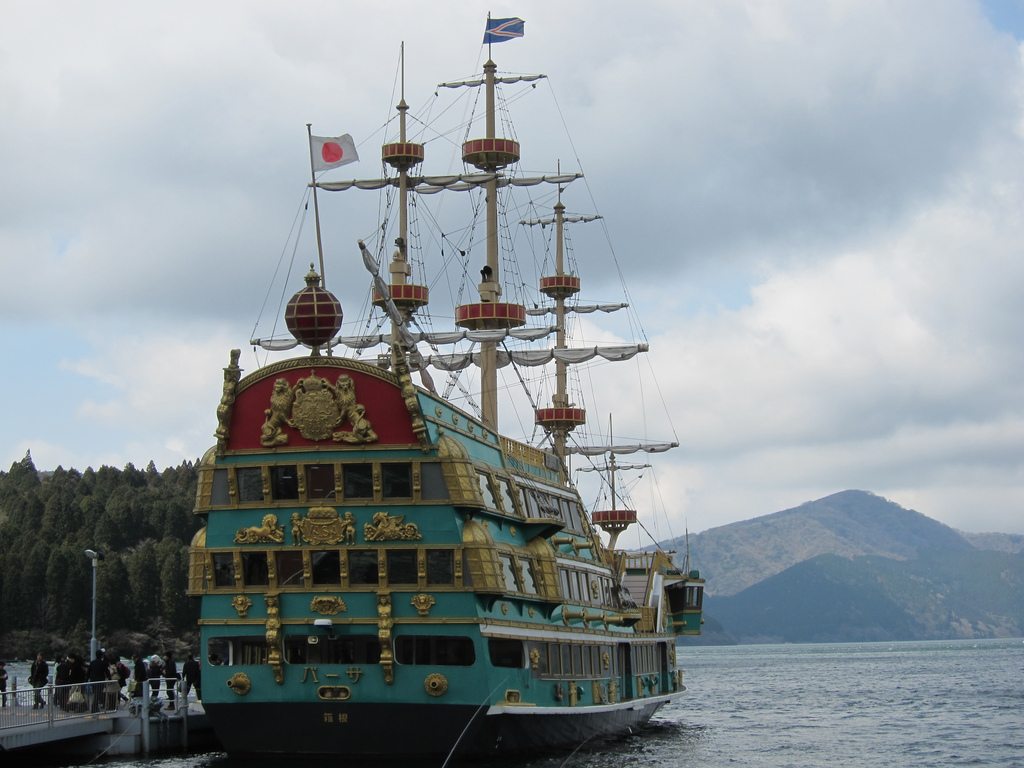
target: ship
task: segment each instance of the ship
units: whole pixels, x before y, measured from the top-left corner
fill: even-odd
[[[335,183],[313,174],[312,197],[348,189],[387,189],[397,209],[395,251],[358,242],[360,261],[345,276],[364,275],[373,307],[391,326],[370,340],[341,337],[342,305],[327,286],[313,265],[283,313],[291,339],[252,339],[260,349],[301,348],[300,356],[267,362],[243,377],[239,349],[228,354],[212,446],[200,462],[195,512],[205,523],[191,543],[188,593],[199,601],[204,708],[222,746],[231,756],[286,756],[454,760],[567,748],[636,730],[686,692],[676,639],[700,632],[704,579],[662,549],[618,550],[617,536],[638,520],[635,509],[613,503],[588,512],[567,468],[574,455],[611,457],[600,468],[615,486],[616,454],[667,449],[676,444],[578,445],[573,433],[587,418],[567,392],[567,366],[598,355],[609,361],[637,353],[613,348],[572,349],[565,334],[567,315],[588,310],[577,300],[581,279],[565,267],[563,238],[570,217],[560,199],[564,188],[581,175],[557,173],[537,179],[516,175],[519,142],[496,135],[499,89],[536,76],[501,75],[490,56],[479,77],[443,86],[483,90],[483,138],[467,138],[461,146],[464,174],[419,176],[425,145],[408,139],[405,94],[395,110],[398,135],[381,149],[384,179]],[[415,195],[470,190],[482,195],[486,258],[476,296],[454,308],[455,329],[433,333],[421,319],[430,302],[429,287],[412,282],[408,210]],[[537,287],[546,304],[528,307],[502,296],[498,201],[505,189],[536,183],[552,184],[558,193],[549,217],[513,223],[543,226],[556,234],[555,259]],[[526,416],[543,437],[535,445],[499,432],[497,368],[543,362],[555,368],[550,404],[538,405]],[[478,398],[455,401],[424,375],[430,362],[449,372],[479,365]],[[472,344],[471,352],[424,354],[417,345],[443,343],[446,335]],[[542,350],[508,351],[509,340],[548,342]],[[377,358],[345,352],[380,344]],[[527,316],[554,317],[550,326],[529,326]]]

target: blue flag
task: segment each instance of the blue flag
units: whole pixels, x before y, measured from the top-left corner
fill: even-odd
[[[492,19],[488,18],[483,44],[487,44],[503,42],[514,38],[523,37],[525,21],[519,18]]]

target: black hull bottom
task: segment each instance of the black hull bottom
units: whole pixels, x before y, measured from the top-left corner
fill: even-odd
[[[616,708],[605,707],[595,712],[582,708],[542,715],[534,708],[489,714],[487,708],[468,706],[432,706],[392,704],[362,704],[355,706],[278,703],[258,704],[206,705],[206,710],[224,749],[233,757],[335,757],[342,756],[369,761],[428,757],[462,759],[523,754],[561,748],[571,749],[593,739],[628,733],[644,726],[667,699],[661,698]]]

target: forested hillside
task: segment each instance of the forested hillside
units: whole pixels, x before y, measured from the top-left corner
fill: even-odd
[[[0,658],[25,657],[41,649],[48,654],[65,650],[87,650],[91,631],[92,564],[84,553],[88,548],[105,554],[97,569],[97,630],[101,645],[122,652],[160,650],[166,645],[191,639],[196,633],[197,607],[185,596],[189,543],[202,522],[192,515],[197,475],[191,462],[160,473],[152,463],[145,469],[104,467],[82,471],[60,468],[49,474],[38,474],[29,454],[0,476]]]

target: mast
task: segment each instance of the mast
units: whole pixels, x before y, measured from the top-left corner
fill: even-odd
[[[549,432],[552,437],[554,452],[564,461],[567,456],[566,446],[569,432],[586,422],[585,410],[571,405],[569,401],[567,381],[567,363],[556,357],[556,384],[551,408],[538,408],[535,412],[535,422]],[[556,232],[556,275],[541,278],[540,291],[555,300],[556,336],[556,349],[567,349],[565,324],[566,308],[565,303],[567,298],[576,294],[580,289],[580,278],[565,274],[564,263],[564,241],[565,207],[561,200],[561,187],[559,187],[557,203],[554,207]],[[527,224],[547,224],[549,220],[523,223]],[[579,220],[594,220],[581,217]]]
[[[496,65],[490,58],[484,66],[486,98],[485,138],[468,140],[463,146],[463,161],[495,176],[485,184],[487,229],[486,246],[486,264],[482,270],[478,304],[463,305],[456,308],[456,325],[463,328],[495,330],[523,326],[526,321],[525,309],[522,305],[500,302],[502,291],[499,278],[498,202],[498,171],[519,161],[520,154],[518,141],[496,137],[495,103]],[[493,430],[497,430],[498,415],[497,400],[497,342],[481,342],[481,414],[483,423]]]
[[[396,108],[399,114],[399,142],[382,145],[382,161],[398,170],[399,210],[399,233],[395,243],[396,247],[389,267],[390,279],[389,289],[390,297],[399,313],[403,324],[408,323],[415,311],[429,302],[428,287],[410,284],[411,267],[408,260],[408,197],[409,189],[408,170],[424,160],[424,145],[407,141],[407,112],[409,108],[404,98],[404,40],[401,45],[401,89],[400,101]],[[391,349],[403,341],[398,324],[392,317],[391,340]],[[373,300],[374,305],[386,308],[387,298],[375,289]]]

